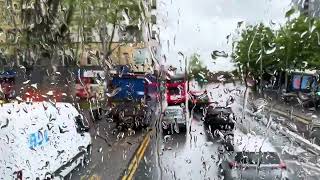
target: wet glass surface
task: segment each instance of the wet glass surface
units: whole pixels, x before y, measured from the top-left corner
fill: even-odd
[[[0,179],[87,179],[91,180],[114,179],[307,179],[320,179],[320,165],[318,159],[320,151],[319,89],[320,47],[320,0],[247,0],[243,1],[231,0],[81,0],[0,0]]]

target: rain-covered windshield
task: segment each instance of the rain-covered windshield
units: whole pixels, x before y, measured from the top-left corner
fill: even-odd
[[[179,95],[181,92],[179,88],[175,87],[173,88],[168,88],[169,94],[172,95]]]
[[[162,180],[181,179],[299,179],[316,180],[320,179],[320,18],[320,0],[22,0],[0,0],[0,180],[21,179],[67,179],[74,180],[135,179],[139,180],[158,179]]]
[[[279,156],[276,153],[272,152],[251,152],[238,152],[235,156],[235,161],[239,163],[246,164],[275,164],[279,165],[280,164],[280,160]]]

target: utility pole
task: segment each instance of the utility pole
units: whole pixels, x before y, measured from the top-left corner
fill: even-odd
[[[262,93],[262,82],[263,68],[263,53],[264,49],[262,43],[263,39],[264,40],[264,36],[260,42],[261,51],[260,58],[260,81],[259,85],[260,93]]]

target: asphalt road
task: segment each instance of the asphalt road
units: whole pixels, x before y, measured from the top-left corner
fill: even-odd
[[[80,166],[72,171],[65,179],[78,180],[114,180],[118,179],[123,175],[127,168],[130,161],[137,150],[139,146],[143,140],[144,136],[149,130],[147,129],[142,129],[135,131],[129,131],[113,133],[112,132],[116,126],[115,123],[105,120],[101,120],[94,123],[90,123],[92,127],[90,128],[90,132],[92,139],[92,152],[90,156],[89,163],[83,166]],[[159,109],[158,107],[159,103],[154,101],[149,104],[151,109],[153,110],[152,122],[154,123],[157,118],[156,114],[159,114]]]
[[[191,131],[186,132],[182,132],[178,134],[164,136],[159,133],[160,141],[152,143],[147,151],[144,159],[141,163],[136,174],[135,179],[200,179],[217,178],[218,170],[216,163],[218,162],[218,147],[221,146],[218,139],[213,139],[206,131],[203,125],[203,122],[196,118],[191,118]],[[153,140],[157,139],[155,136]]]
[[[217,164],[219,159],[218,154],[218,149],[221,145],[221,140],[217,137],[213,137],[204,126],[201,120],[202,114],[195,114],[188,120],[190,127],[185,133],[175,134],[171,136],[163,136],[160,130],[157,130],[151,139],[151,142],[146,151],[135,173],[134,179],[142,180],[149,179],[219,179],[219,170]],[[229,84],[227,85],[209,85],[207,88],[211,95],[211,99],[221,105],[226,105],[230,96],[234,97],[236,101],[230,104],[238,118],[237,132],[246,133],[250,133],[254,135],[262,135],[268,138],[269,140],[278,151],[281,157],[286,163],[290,179],[320,179],[320,169],[316,167],[316,157],[313,153],[308,152],[279,133],[268,128],[243,112],[241,108],[245,107],[246,105],[243,106],[244,89],[235,87]]]
[[[94,132],[91,132],[92,136],[92,151],[88,165],[80,166],[77,168],[67,177],[64,179],[81,180],[89,180],[93,179],[97,180],[110,179],[118,179],[126,168],[137,148],[141,142],[143,138],[144,131],[131,132],[127,132],[116,134],[111,134],[114,124],[106,121],[100,121],[95,125]]]
[[[106,121],[101,121],[96,124],[92,131],[93,141],[93,148],[90,163],[86,166],[73,171],[69,179],[87,179],[91,180],[118,179],[122,177],[131,165],[133,166],[130,172],[133,176],[133,179],[143,180],[148,179],[162,179],[166,180],[175,179],[219,179],[219,170],[217,164],[219,160],[218,150],[222,145],[222,140],[218,137],[213,137],[204,125],[201,119],[202,113],[194,114],[187,118],[188,128],[186,132],[182,132],[178,134],[163,136],[161,130],[157,128],[157,120],[160,116],[160,108],[155,108],[155,112],[153,116],[155,124],[149,141],[145,141],[144,135],[148,131],[127,132],[124,134],[111,134],[114,124]],[[320,179],[320,169],[316,166],[317,162],[317,156],[305,150],[299,145],[292,142],[278,132],[275,132],[242,111],[247,106],[243,104],[246,97],[242,86],[235,87],[231,84],[225,85],[219,85],[213,84],[206,87],[210,95],[211,101],[214,101],[221,106],[230,105],[235,113],[238,119],[237,129],[234,133],[250,133],[254,135],[262,135],[268,138],[286,163],[289,174],[291,179]],[[229,100],[230,96],[236,100],[232,103]],[[136,164],[132,164],[134,159]]]

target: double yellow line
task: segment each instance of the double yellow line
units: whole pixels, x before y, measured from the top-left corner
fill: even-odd
[[[150,142],[150,136],[153,131],[149,131],[145,136],[143,140],[143,141],[139,147],[138,151],[134,154],[133,158],[130,163],[126,172],[125,171],[125,175],[120,179],[125,180],[132,180],[133,176],[135,173],[142,158],[145,153],[146,149],[148,146]]]

